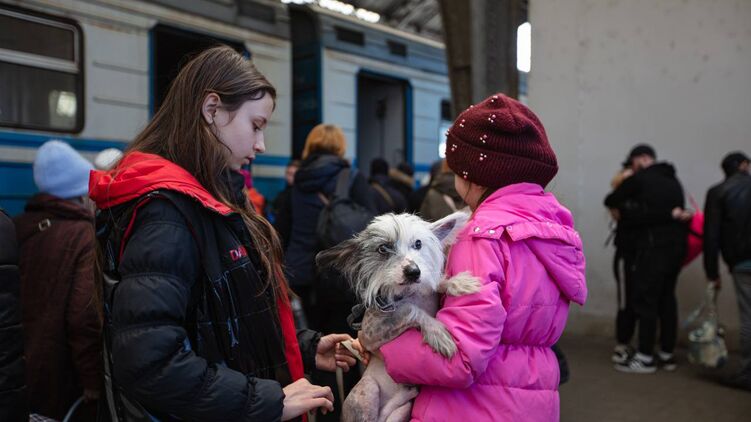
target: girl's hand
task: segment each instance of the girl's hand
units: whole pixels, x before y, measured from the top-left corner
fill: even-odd
[[[356,339],[352,341],[352,347],[356,350],[357,350],[360,355],[362,359],[363,364],[367,366],[368,365],[371,358],[371,353],[365,349],[365,347],[360,343],[359,339]]]
[[[321,408],[322,413],[326,414],[334,409],[333,403],[334,399],[330,388],[310,384],[307,379],[302,378],[282,389],[285,395],[283,403],[283,410],[282,421],[290,420],[314,409]]]
[[[356,365],[356,357],[339,343],[346,340],[353,340],[348,334],[330,334],[321,338],[318,344],[317,351],[315,358],[316,368],[325,371],[334,372],[337,367],[342,368],[343,372],[348,372],[351,366]]]

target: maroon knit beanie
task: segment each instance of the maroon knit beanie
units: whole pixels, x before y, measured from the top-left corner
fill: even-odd
[[[496,94],[476,105],[472,105],[460,114],[447,133],[446,157],[449,166],[456,175],[479,185],[494,189],[521,182],[535,183],[544,187],[551,181],[558,171],[556,156],[549,143],[543,126],[535,114],[523,104],[502,94]]]

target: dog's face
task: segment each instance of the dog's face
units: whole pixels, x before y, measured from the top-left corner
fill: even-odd
[[[412,214],[388,214],[377,217],[361,232],[352,239],[318,254],[316,260],[319,268],[330,266],[339,269],[349,281],[361,301],[367,306],[372,305],[378,296],[391,300],[395,296],[402,296],[419,289],[436,290],[442,274],[445,259],[444,250],[467,221],[468,213],[456,212],[434,223],[429,223]]]

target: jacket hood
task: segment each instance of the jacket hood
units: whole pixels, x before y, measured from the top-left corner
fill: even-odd
[[[541,186],[535,184],[523,183],[508,186],[498,190],[487,198],[476,211],[467,229],[475,230],[479,233],[493,232],[501,235],[506,234],[513,242],[525,240],[528,246],[556,283],[560,291],[571,301],[583,305],[587,296],[585,268],[585,260],[581,238],[574,228],[574,222],[570,211],[560,204],[552,194],[545,192]]]
[[[89,196],[97,205],[98,209],[105,209],[120,205],[159,189],[171,190],[189,196],[198,201],[205,207],[223,215],[227,215],[233,212],[231,208],[214,198],[198,181],[195,177],[186,170],[174,163],[158,155],[139,152],[130,152],[122,159],[114,169],[107,171],[92,171],[89,182]],[[242,176],[238,173],[239,179],[242,184]],[[232,177],[233,186],[236,178]]]
[[[32,235],[40,231],[39,224],[43,219],[58,220],[87,220],[93,223],[94,215],[93,211],[87,209],[83,203],[77,203],[72,200],[63,199],[46,193],[39,193],[32,197],[27,203],[25,209],[25,213],[19,216],[15,219],[17,234],[19,239],[23,241]]]
[[[431,188],[433,188],[441,194],[443,195],[447,195],[456,201],[464,201],[456,190],[454,179],[454,173],[446,172],[447,173],[442,173],[436,177],[434,181],[431,184]]]
[[[301,165],[295,174],[294,186],[304,192],[317,192],[334,190],[335,180],[341,169],[342,169],[350,166],[344,159],[332,154],[314,154],[307,158]]]
[[[414,187],[414,178],[396,168],[391,168],[388,175],[390,179],[391,179],[395,182],[400,183],[410,188]]]
[[[676,175],[676,171],[675,167],[671,164],[666,162],[661,162],[654,164],[644,171],[651,171],[659,173],[665,176],[672,177],[674,178]]]

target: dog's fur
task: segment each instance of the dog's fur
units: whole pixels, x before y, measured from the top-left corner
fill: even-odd
[[[359,299],[366,307],[360,338],[361,345],[374,351],[409,328],[419,328],[426,343],[443,356],[450,357],[456,352],[455,342],[444,326],[434,318],[438,308],[438,293],[457,296],[477,292],[481,283],[473,276],[463,273],[447,279],[443,277],[445,258],[444,251],[467,221],[469,215],[458,211],[434,223],[429,223],[412,214],[389,214],[378,217],[354,238],[318,254],[316,260],[319,267],[336,266],[350,282]],[[361,421],[384,421],[395,422],[408,420],[411,412],[411,401],[417,394],[416,387],[396,384],[386,372],[383,360],[373,356],[361,380],[353,389],[344,402],[342,420],[346,422]]]

